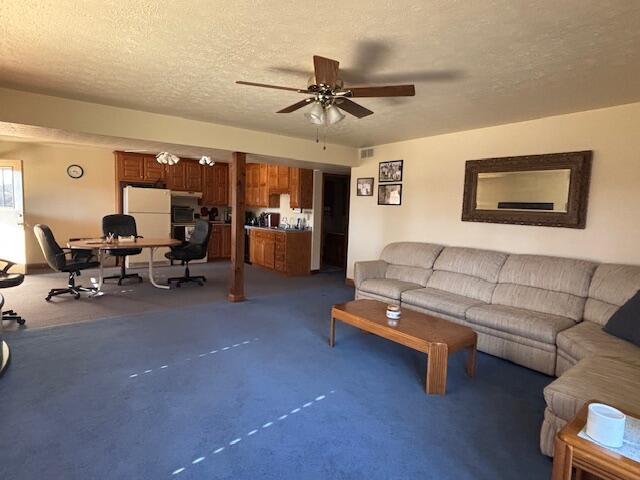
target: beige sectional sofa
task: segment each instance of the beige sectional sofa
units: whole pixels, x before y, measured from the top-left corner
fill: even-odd
[[[575,415],[585,401],[598,397],[623,407],[640,397],[640,348],[603,332],[602,327],[616,310],[640,289],[640,266],[601,264],[582,260],[534,255],[521,255],[492,251],[414,242],[398,242],[385,247],[379,260],[356,263],[354,276],[355,298],[371,298],[442,317],[473,328],[478,334],[478,349],[544,373],[560,377],[544,389],[547,406],[541,437],[541,450],[548,455],[553,455],[553,440],[558,430]],[[616,393],[615,381],[634,373],[636,378]]]

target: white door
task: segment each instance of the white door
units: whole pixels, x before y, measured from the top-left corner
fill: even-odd
[[[26,252],[24,222],[23,183],[22,161],[16,160],[0,160],[0,258],[17,263],[12,271],[24,273],[26,268]]]

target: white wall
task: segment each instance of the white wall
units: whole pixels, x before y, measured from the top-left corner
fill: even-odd
[[[101,236],[101,220],[104,215],[115,212],[115,165],[113,153],[109,150],[83,147],[42,145],[29,143],[0,141],[0,158],[23,160],[26,233],[26,259],[28,264],[40,264],[46,262],[33,233],[33,224],[42,223],[50,226],[58,242],[63,245],[69,238]],[[84,176],[76,180],[69,177],[66,171],[69,164],[80,164],[84,170]]]
[[[640,114],[640,103],[627,105],[536,120],[376,146],[375,156],[352,170],[352,184],[348,262],[348,276],[353,277],[353,265],[355,261],[377,258],[385,245],[394,241],[411,240],[525,253],[543,254],[591,259],[598,261],[640,264]],[[586,230],[462,222],[461,215],[465,161],[484,158],[573,151],[594,150],[593,165]],[[376,177],[376,195],[378,161],[404,159],[403,197],[401,206],[377,206],[377,197],[356,197],[356,178],[361,177]]]

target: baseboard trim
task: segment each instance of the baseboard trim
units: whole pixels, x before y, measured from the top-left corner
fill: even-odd
[[[348,278],[345,278],[345,284],[348,286],[355,287],[354,279],[346,277]]]

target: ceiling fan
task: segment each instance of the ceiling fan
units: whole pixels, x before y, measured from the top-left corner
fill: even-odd
[[[314,74],[309,81],[307,89],[301,89],[244,81],[236,81],[237,84],[292,91],[312,96],[280,110],[276,113],[290,113],[313,103],[312,109],[305,115],[314,125],[336,124],[344,118],[342,110],[358,118],[362,118],[375,113],[351,100],[351,98],[378,97],[398,97],[415,95],[415,85],[403,85],[344,87],[343,82],[340,77],[339,62],[335,60],[315,55],[313,58],[314,62]]]

